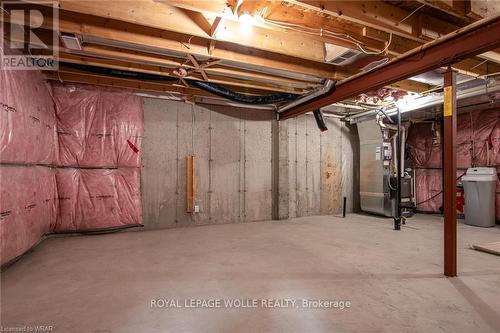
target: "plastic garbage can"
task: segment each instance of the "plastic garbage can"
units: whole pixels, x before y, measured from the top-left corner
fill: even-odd
[[[468,168],[466,175],[462,176],[462,181],[465,193],[465,224],[483,227],[491,227],[495,226],[495,192],[497,176],[495,168],[478,167],[476,168]]]

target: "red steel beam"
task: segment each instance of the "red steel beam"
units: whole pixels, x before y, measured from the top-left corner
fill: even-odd
[[[444,276],[453,277],[457,275],[457,236],[456,193],[456,138],[457,126],[456,103],[456,73],[449,68],[443,75],[444,83],[444,91],[443,120],[444,124],[443,143],[443,196],[444,218]]]
[[[369,72],[358,74],[340,82],[335,89],[328,93],[278,114],[281,121],[282,120],[302,114],[358,95],[434,69],[452,64],[472,56],[500,47],[500,14],[476,22],[433,41],[416,48]]]

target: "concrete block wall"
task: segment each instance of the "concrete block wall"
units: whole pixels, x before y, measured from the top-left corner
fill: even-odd
[[[343,195],[348,198],[348,211],[356,210],[356,179],[357,165],[355,160],[358,154],[357,132],[334,118],[325,118],[329,131],[320,133],[312,115],[306,115],[278,123],[273,112],[224,106],[204,105],[195,105],[159,99],[144,98],[144,117],[145,125],[143,142],[142,175],[143,221],[146,228],[165,228],[206,224],[231,223],[276,219],[325,214],[336,214],[341,212]],[[200,206],[200,213],[186,214],[186,155],[196,155],[196,188],[195,205]]]

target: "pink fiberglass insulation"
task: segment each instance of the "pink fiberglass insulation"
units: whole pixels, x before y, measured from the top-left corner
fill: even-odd
[[[437,169],[415,169],[415,185],[417,193],[416,192],[417,210],[425,212],[439,212],[439,209],[442,203],[442,183],[441,170]]]
[[[441,167],[441,135],[439,125],[434,125],[430,122],[423,122],[419,123],[415,123],[410,126],[407,139],[407,150],[411,157],[414,167],[418,167],[437,168]]]
[[[0,165],[0,204],[1,210],[0,223],[1,265],[19,256],[35,245],[44,234],[50,231],[51,221],[55,221],[57,205],[57,196],[55,178],[55,169],[41,166],[16,166]]]
[[[497,175],[500,175],[500,110],[486,110],[460,114],[457,119],[457,177],[465,173],[466,169],[473,166],[484,166],[497,167]],[[430,122],[414,123],[410,128],[407,144],[407,149],[413,165],[416,169],[416,191],[417,203],[423,202],[417,206],[417,210],[428,212],[438,212],[441,205],[442,195],[437,195],[434,199],[427,200],[442,190],[441,173],[441,135],[438,123],[434,125]],[[497,179],[496,200],[496,218],[500,220],[500,180]]]
[[[0,203],[1,212],[0,231],[1,248],[0,257],[1,264],[8,262],[22,254],[38,242],[43,235],[50,232],[82,231],[141,224],[140,173],[140,151],[143,128],[142,99],[128,92],[87,86],[55,86],[52,91],[38,71],[16,71],[2,70],[0,74]],[[84,166],[90,169],[73,169],[66,166]],[[36,166],[32,164],[49,164],[55,167]],[[118,169],[101,169],[109,166]]]
[[[53,231],[58,232],[91,230],[139,224],[141,223],[141,207],[140,190],[139,169],[133,168],[111,169],[93,169],[59,168],[56,175],[59,200],[59,207],[57,219]]]
[[[53,86],[53,91],[56,108],[59,145],[59,163],[64,166],[105,167],[140,167],[140,151],[143,127],[142,99],[131,92],[113,89],[83,85],[61,85],[57,84]]]
[[[53,101],[50,94],[50,88],[44,80],[42,74],[37,71],[14,70],[0,70],[0,162],[5,163],[36,164],[54,164],[57,157],[57,139],[55,126],[56,122]]]

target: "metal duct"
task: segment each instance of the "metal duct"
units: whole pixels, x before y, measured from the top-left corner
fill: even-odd
[[[377,122],[373,117],[364,121],[357,122],[360,142],[360,197],[361,209],[364,211],[386,216],[392,216],[393,210],[393,200],[391,200],[390,191],[388,187],[390,174],[389,168],[384,165],[384,159],[383,155],[384,147],[384,138]]]
[[[278,113],[284,112],[285,111],[296,106],[304,103],[315,98],[325,94],[331,91],[335,86],[335,81],[329,79],[327,80],[326,80],[325,84],[312,92],[298,99],[279,108],[278,109]]]

